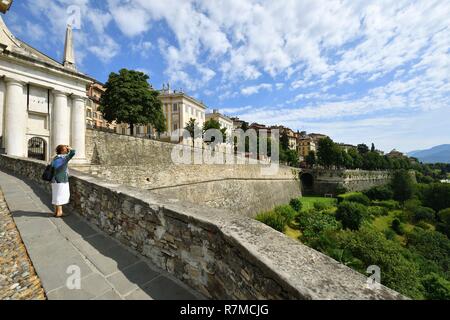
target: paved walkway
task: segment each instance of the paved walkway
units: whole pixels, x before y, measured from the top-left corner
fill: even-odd
[[[95,299],[100,300],[193,300],[201,298],[176,279],[149,264],[144,258],[135,254],[120,244],[114,239],[106,235],[74,214],[62,219],[52,218],[51,198],[32,182],[20,179],[8,173],[0,171],[0,187],[3,191],[7,203],[30,257],[47,295],[48,299],[53,300]],[[81,290],[68,290],[66,283],[71,274],[67,273],[70,266],[77,266],[81,272]]]

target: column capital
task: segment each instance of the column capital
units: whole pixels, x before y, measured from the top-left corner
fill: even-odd
[[[13,85],[17,85],[24,86],[26,83],[23,81],[10,77],[5,77],[4,79],[6,83],[6,84]]]
[[[85,102],[87,98],[87,97],[74,94],[72,94],[71,97],[73,101],[80,101]]]
[[[68,97],[68,93],[58,90],[54,89],[53,88],[52,93],[56,96],[63,96]]]

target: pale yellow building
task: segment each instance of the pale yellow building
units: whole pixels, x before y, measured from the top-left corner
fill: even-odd
[[[161,134],[161,140],[170,140],[172,133],[179,129],[181,130],[186,127],[191,119],[194,119],[199,128],[203,128],[206,118],[206,113],[207,107],[201,102],[183,92],[171,91],[170,88],[164,88],[160,93],[159,97],[163,105],[163,109],[166,120],[166,132]],[[180,141],[184,140],[180,136]]]
[[[317,152],[317,145],[315,139],[309,136],[303,136],[305,137],[301,137],[298,141],[298,152],[299,156],[302,161],[308,156],[311,151],[316,152]]]
[[[208,121],[212,119],[217,121],[220,125],[221,129],[224,128],[226,129],[226,133],[227,139],[230,139],[233,133],[234,129],[234,121],[229,118],[221,114],[220,114],[218,110],[213,110],[213,112],[206,115],[206,121]]]

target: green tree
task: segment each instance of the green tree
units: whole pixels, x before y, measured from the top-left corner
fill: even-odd
[[[195,139],[200,138],[202,137],[200,137],[194,136],[202,131],[195,119],[191,118],[188,123],[186,127],[184,129],[189,132],[190,136],[192,139],[192,143],[194,148],[195,146]]]
[[[389,186],[385,185],[386,186],[376,186],[364,192],[364,194],[370,198],[372,200],[379,200],[381,201],[393,199],[393,192]]]
[[[134,129],[136,125],[151,125],[159,132],[165,131],[166,121],[164,115],[161,101],[158,97],[159,93],[151,88],[148,82],[149,78],[146,74],[136,71],[123,69],[116,73],[111,73],[105,87],[105,91],[101,98],[99,110],[108,122],[127,123],[129,124],[132,136],[134,133]]]
[[[316,155],[315,151],[310,151],[308,155],[306,156],[305,160],[308,167],[313,168],[316,164],[317,162]]]
[[[375,265],[380,267],[382,271],[382,275],[381,280],[383,284],[401,293],[414,299],[423,299],[422,287],[420,281],[419,268],[415,262],[408,260],[409,252],[401,246],[398,242],[387,240],[384,234],[370,227],[364,226],[359,231],[353,232],[345,232],[341,234],[338,240],[340,247],[345,248],[356,258],[363,262],[362,267],[357,271],[366,274],[366,268],[371,265]]]
[[[383,167],[383,160],[381,156],[377,153],[375,152],[368,152],[363,155],[363,169],[366,170],[375,170],[382,169]]]
[[[298,215],[295,219],[299,227],[302,232],[302,242],[315,248],[318,249],[315,245],[322,233],[328,231],[335,231],[341,228],[340,224],[333,215],[324,214],[316,210],[309,210]]]
[[[357,147],[358,152],[362,155],[363,155],[369,152],[369,147],[365,144],[359,144]]]
[[[342,154],[343,166],[348,169],[353,169],[354,167],[353,159],[351,155],[349,153],[344,150],[342,150]]]
[[[279,155],[280,162],[285,163],[286,163],[290,166],[297,167],[299,163],[299,159],[298,154],[295,150],[285,149],[281,148]]]
[[[397,218],[393,220],[391,226],[392,230],[396,232],[396,234],[401,235],[405,234],[404,233],[404,229],[402,225],[400,220]]]
[[[296,199],[291,199],[290,204],[290,205],[296,212],[300,212],[302,209],[303,205],[300,199],[298,198],[294,198]]]
[[[444,235],[439,232],[431,230],[424,230],[419,228],[415,228],[412,232],[407,235],[407,247],[411,250],[416,252],[422,256],[426,259],[438,265],[443,273],[449,272],[450,266],[450,240]]]
[[[426,207],[432,208],[436,211],[440,211],[450,207],[450,184],[440,183],[435,183],[427,185],[423,190],[423,202]]]
[[[226,128],[221,128],[220,124],[217,120],[213,119],[210,119],[204,123],[203,130],[203,131],[205,134],[208,130],[215,129],[220,131],[222,135],[223,139],[222,143],[226,141],[227,137],[226,132]],[[212,141],[209,142],[215,142],[214,136],[212,140]]]
[[[426,298],[432,300],[450,300],[450,282],[445,279],[436,273],[432,273],[424,277],[422,284],[425,289],[426,293]]]
[[[367,207],[359,203],[354,202],[344,201],[338,207],[336,214],[336,219],[342,222],[343,229],[358,230],[360,227],[366,215]]]
[[[414,182],[412,177],[410,173],[406,170],[399,170],[394,172],[391,183],[391,187],[393,191],[394,195],[394,199],[403,203],[408,200],[412,198],[414,194]]]
[[[289,138],[288,134],[286,130],[285,130],[281,133],[280,140],[280,144],[282,149],[286,151],[287,150],[289,150]]]
[[[374,143],[372,143],[371,150],[371,152],[375,152],[376,151],[376,147],[375,147]]]
[[[362,169],[363,165],[363,159],[359,152],[355,149],[351,149],[348,151],[348,155],[352,158],[352,168],[355,169]]]
[[[327,137],[320,140],[318,144],[318,148],[317,155],[319,164],[322,165],[327,168],[331,168],[336,162],[337,155],[336,157],[336,155],[337,149],[335,144],[331,138]]]
[[[441,210],[438,214],[439,219],[439,223],[437,225],[436,230],[446,235],[447,235],[448,238],[450,238],[450,208],[446,208],[448,209]]]

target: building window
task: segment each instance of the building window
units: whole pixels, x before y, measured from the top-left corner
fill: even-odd
[[[178,104],[173,104],[173,110],[172,108],[173,112],[178,112]]]

